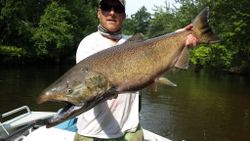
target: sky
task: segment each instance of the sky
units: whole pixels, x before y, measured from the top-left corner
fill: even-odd
[[[136,13],[142,6],[145,6],[147,8],[148,12],[153,13],[155,12],[152,9],[156,6],[163,6],[167,5],[165,3],[167,2],[170,6],[174,4],[175,4],[175,0],[126,0],[126,12],[128,16],[132,16],[131,15]]]

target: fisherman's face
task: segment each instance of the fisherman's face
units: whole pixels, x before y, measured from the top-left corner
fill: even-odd
[[[123,22],[126,16],[125,12],[125,8],[118,2],[120,1],[114,0],[110,0],[108,1],[104,1],[102,2],[100,7],[97,13],[98,18],[101,25],[111,32],[115,32],[121,29],[122,25]]]

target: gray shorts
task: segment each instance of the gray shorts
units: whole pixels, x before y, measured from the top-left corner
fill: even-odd
[[[138,129],[134,132],[129,132],[125,133],[122,137],[110,139],[104,139],[89,137],[83,136],[77,133],[75,134],[74,141],[143,141],[144,137],[143,139],[143,132],[141,128],[142,127],[138,127]]]

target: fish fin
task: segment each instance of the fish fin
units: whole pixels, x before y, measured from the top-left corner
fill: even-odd
[[[184,47],[184,48],[181,53],[180,56],[177,61],[175,65],[176,68],[183,69],[188,69],[189,63],[189,54],[188,47]]]
[[[153,82],[150,86],[151,91],[153,92],[157,92],[158,90],[158,84],[154,82],[154,84]]]
[[[129,38],[125,43],[128,42],[141,41],[145,40],[144,39],[144,35],[141,33],[136,33],[136,34]]]
[[[174,87],[178,86],[176,84],[172,82],[168,79],[164,77],[159,77],[155,79],[155,83],[162,84],[173,87]]]
[[[172,82],[168,79],[164,77],[157,77],[156,79],[155,77],[154,83],[151,84],[151,89],[153,92],[157,92],[158,90],[158,84],[161,84],[173,87],[174,87],[178,86],[176,84]]]
[[[193,25],[192,31],[193,29],[194,33],[198,38],[200,43],[215,43],[219,42],[219,38],[218,37],[212,30],[209,24],[209,19],[208,21],[209,13],[209,8],[207,7],[203,9],[196,17],[193,21],[192,23]]]

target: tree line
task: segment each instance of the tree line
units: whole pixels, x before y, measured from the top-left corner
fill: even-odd
[[[23,64],[46,63],[57,63],[74,62],[76,49],[81,39],[90,33],[96,31],[98,22],[96,16],[96,12],[98,4],[98,0],[74,0],[70,1],[62,0],[1,0],[0,28],[1,32],[0,48],[1,64]],[[215,1],[207,0],[175,0],[178,6],[170,6],[166,0],[166,4],[155,8],[153,13],[149,13],[145,7],[140,8],[137,12],[126,19],[123,30],[125,34],[131,35],[139,32],[144,34],[146,38],[150,38],[174,31],[191,23],[193,18],[205,7],[209,7],[210,11],[210,24],[221,39],[220,43],[212,45],[208,47],[201,45],[190,52],[190,61],[195,67],[198,70],[202,68],[209,68],[239,73],[250,74],[250,35],[248,35],[250,32],[250,5],[248,0],[219,0]]]

